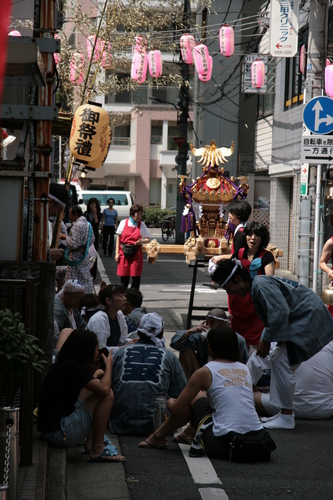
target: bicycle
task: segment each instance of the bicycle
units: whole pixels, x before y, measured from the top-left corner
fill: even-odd
[[[175,238],[175,216],[171,216],[166,219],[167,220],[162,221],[161,229],[163,241],[167,242],[169,238]]]

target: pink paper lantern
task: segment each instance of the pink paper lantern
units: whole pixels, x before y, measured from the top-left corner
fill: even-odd
[[[202,75],[208,73],[210,65],[209,58],[209,52],[207,46],[203,44],[198,44],[200,45],[195,46],[192,52],[197,73]]]
[[[70,81],[75,85],[79,85],[83,82],[84,72],[84,56],[81,54],[76,52],[74,53],[73,54],[72,59],[70,62]]]
[[[160,51],[158,50],[154,50],[156,51],[150,51],[148,54],[149,70],[150,74],[153,78],[157,78],[161,76],[162,74],[162,55]]]
[[[264,61],[254,61],[251,66],[251,72],[252,86],[256,88],[260,88],[264,85],[265,81],[265,66],[263,62]]]
[[[230,57],[234,52],[234,32],[233,28],[227,25],[225,25],[220,27],[219,33],[220,51],[222,55],[226,57]]]
[[[142,49],[146,50],[146,46],[147,44],[143,36],[142,35],[138,35],[135,39],[135,41],[132,47],[132,57],[135,54],[141,53]]]
[[[193,64],[193,55],[192,50],[194,49],[195,45],[195,40],[193,35],[185,34],[181,36],[180,41],[180,47],[181,51],[182,59],[185,63],[190,65]]]
[[[325,92],[329,97],[333,98],[333,65],[327,65],[325,69]]]
[[[140,84],[144,83],[146,79],[147,69],[148,64],[147,60],[146,47],[146,42],[140,34],[136,39],[135,43],[132,48],[132,54],[131,79],[136,80]]]
[[[207,73],[205,74],[198,74],[198,77],[201,81],[206,82],[210,80],[211,78],[213,66],[213,59],[210,55],[209,58],[209,68]]]
[[[22,36],[20,32],[16,30],[12,30],[14,31],[9,32],[8,36],[22,37],[20,36]]]
[[[300,71],[303,75],[305,71],[306,59],[306,48],[304,44],[301,46],[300,53]]]
[[[97,36],[93,35],[87,38],[87,53],[90,60],[93,55],[93,62],[95,62],[99,61],[101,54],[101,42],[99,38],[98,37],[96,43],[95,47],[94,54],[92,54],[95,42],[96,37]]]

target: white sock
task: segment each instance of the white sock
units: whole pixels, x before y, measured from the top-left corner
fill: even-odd
[[[281,413],[279,412],[274,415],[270,417],[260,417],[261,422],[269,422],[277,418],[278,418]]]
[[[293,429],[295,426],[295,419],[293,415],[282,414],[278,414],[277,418],[274,419],[263,423],[263,427],[267,429]]]

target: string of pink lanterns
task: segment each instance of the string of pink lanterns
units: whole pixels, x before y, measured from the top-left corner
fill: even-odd
[[[147,42],[142,35],[138,35],[132,48],[131,78],[141,84],[145,82],[148,68],[150,75],[154,78],[158,78],[163,74],[162,55],[160,50],[149,51],[147,56]],[[180,39],[180,47],[182,59],[188,65],[195,65],[199,80],[206,82],[212,78],[213,60],[206,45],[201,43],[196,45],[194,36],[190,34],[183,34]],[[93,62],[98,62],[102,56],[101,64],[104,69],[111,65],[111,44],[93,36],[87,37],[87,51],[89,59],[93,58]],[[225,57],[230,57],[234,52],[234,29],[228,25],[222,25],[219,31],[220,52]],[[84,74],[84,55],[74,51],[70,65],[70,81],[77,86],[83,82]],[[265,82],[265,65],[263,61],[257,60],[251,64],[251,76],[252,86],[257,89],[261,88]],[[326,58],[325,79],[325,93],[333,99],[333,65],[330,60]],[[305,74],[306,64],[306,47],[304,43],[300,50],[299,68],[301,73]],[[21,33],[16,30],[9,32],[9,36],[22,37]],[[58,54],[54,54],[56,65],[60,62],[62,57]],[[59,35],[55,33],[54,38],[59,39]],[[94,44],[95,49],[93,54]]]

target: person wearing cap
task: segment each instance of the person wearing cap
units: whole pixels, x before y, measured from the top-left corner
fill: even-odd
[[[86,329],[86,323],[83,319],[78,309],[79,300],[84,296],[85,290],[83,284],[78,280],[72,279],[65,282],[61,291],[56,294],[54,302],[54,310],[55,320],[58,326],[59,332],[60,332],[65,328],[82,329]]]
[[[178,397],[186,385],[186,378],[178,359],[171,351],[166,349],[163,336],[164,322],[161,316],[156,313],[148,313],[141,318],[138,330],[139,340],[134,344],[118,350],[114,356],[112,374],[112,387],[115,398],[110,420],[113,431],[118,434],[129,435],[148,435],[154,431],[154,405],[157,395],[163,394],[166,399]]]
[[[195,371],[206,364],[208,360],[208,351],[207,334],[210,329],[224,324],[229,325],[229,321],[224,310],[220,308],[215,308],[209,311],[204,322],[191,328],[188,330],[179,330],[171,339],[170,347],[180,352],[179,359],[188,380]],[[237,333],[237,337],[242,361],[246,363],[248,359],[248,352],[245,339]]]
[[[248,272],[236,258],[229,261],[220,261],[211,278],[230,294],[237,294],[243,297],[250,292],[256,310],[264,325],[264,329],[255,354],[265,359],[270,354],[271,369],[270,402],[280,409],[279,413],[263,424],[265,428],[273,428],[293,429],[295,425],[295,419],[293,413],[293,405],[296,380],[295,371],[300,364],[313,356],[333,339],[333,319],[324,303],[314,292],[298,282],[277,277],[260,275],[251,280]],[[271,342],[277,342],[276,347],[270,352]]]

